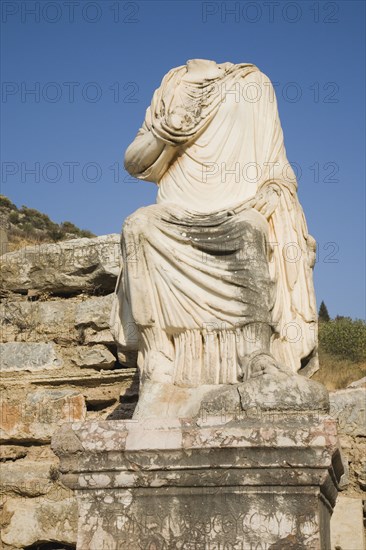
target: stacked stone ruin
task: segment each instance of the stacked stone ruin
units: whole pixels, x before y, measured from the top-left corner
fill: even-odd
[[[78,239],[61,243],[29,247],[1,256],[2,292],[0,314],[1,338],[1,480],[2,484],[1,547],[5,550],[39,548],[48,543],[47,548],[76,548],[78,512],[74,492],[61,483],[58,472],[59,462],[50,447],[52,435],[65,423],[95,420],[130,419],[137,399],[138,383],[135,356],[126,356],[117,349],[109,329],[109,320],[112,295],[120,267],[119,235],[110,235],[91,239]],[[345,533],[355,549],[362,549],[362,531],[354,528],[354,521],[360,527],[362,520],[362,503],[366,486],[366,478],[363,464],[365,432],[365,388],[357,384],[352,388],[331,393],[331,415],[338,420],[340,441],[348,470],[342,480],[342,493],[334,513],[332,549]],[[346,526],[353,525],[347,535]]]
[[[93,239],[77,239],[56,244],[46,244],[29,247],[1,256],[2,299],[0,309],[1,343],[1,452],[2,512],[1,539],[2,549],[27,548],[41,541],[58,541],[63,544],[75,545],[77,521],[76,502],[72,492],[60,484],[57,471],[58,460],[50,448],[51,436],[62,423],[98,418],[130,418],[137,398],[136,368],[132,360],[118,352],[109,329],[109,320],[112,294],[120,267],[119,235],[109,235]]]

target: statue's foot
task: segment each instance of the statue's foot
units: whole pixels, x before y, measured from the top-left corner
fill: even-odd
[[[258,378],[262,376],[267,375],[275,377],[282,373],[282,374],[286,374],[284,370],[277,363],[275,359],[271,354],[264,352],[256,352],[253,357],[249,358],[248,368],[248,379]]]
[[[142,359],[142,364],[140,369],[141,375],[141,382],[148,380],[159,383],[167,384],[171,384],[173,379],[173,361],[161,352],[154,350],[150,350]]]

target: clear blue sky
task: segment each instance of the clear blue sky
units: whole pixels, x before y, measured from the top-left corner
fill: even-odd
[[[255,63],[275,84],[288,157],[300,171],[299,194],[311,234],[318,240],[319,258],[314,272],[318,304],[324,299],[332,316],[339,314],[365,318],[364,208],[365,154],[364,96],[365,92],[364,47],[365,3],[361,1],[259,1],[255,2],[145,1],[79,1],[72,6],[64,1],[3,1],[2,5],[2,113],[3,119],[2,162],[2,192],[19,206],[26,205],[46,213],[57,222],[68,220],[99,235],[119,231],[125,217],[139,207],[155,202],[155,184],[133,180],[123,171],[123,154],[142,122],[153,91],[169,69],[195,57],[226,61]]]

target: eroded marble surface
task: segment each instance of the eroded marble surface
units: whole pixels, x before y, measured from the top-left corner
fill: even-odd
[[[329,517],[337,495],[337,481],[342,473],[335,421],[320,412],[302,414],[277,411],[262,411],[261,419],[250,411],[245,419],[208,415],[194,419],[155,419],[140,421],[111,421],[73,424],[63,427],[53,439],[53,449],[61,458],[62,482],[77,491],[79,506],[78,550],[95,549],[149,548],[160,549],[272,549],[300,548],[324,549],[329,542]]]

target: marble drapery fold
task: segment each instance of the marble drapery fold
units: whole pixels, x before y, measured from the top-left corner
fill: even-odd
[[[256,350],[242,334],[244,327],[257,327],[259,343],[267,339],[258,327],[271,326],[271,351],[278,362],[295,372],[311,357],[316,361],[317,319],[312,273],[316,244],[308,233],[303,212],[297,198],[296,177],[287,159],[274,91],[270,80],[253,65],[205,62],[196,70],[190,70],[190,64],[172,70],[165,76],[146,113],[144,124],[126,153],[125,166],[133,176],[159,184],[157,205],[141,209],[126,220],[122,237],[124,266],[117,288],[111,323],[116,340],[126,349],[140,349],[140,369],[144,363],[148,377],[154,369],[160,378],[164,376],[178,384],[235,383],[243,372],[243,356]],[[199,376],[193,367],[180,367],[192,352],[197,364],[197,354],[202,353]],[[207,338],[207,323],[217,336],[210,348]],[[235,348],[234,358],[223,365],[221,358]],[[255,243],[255,259],[247,246]],[[225,344],[219,339],[219,333],[227,335]],[[155,361],[151,360],[151,350],[158,353]],[[215,352],[221,359],[211,364]],[[150,362],[145,361],[150,350]]]

